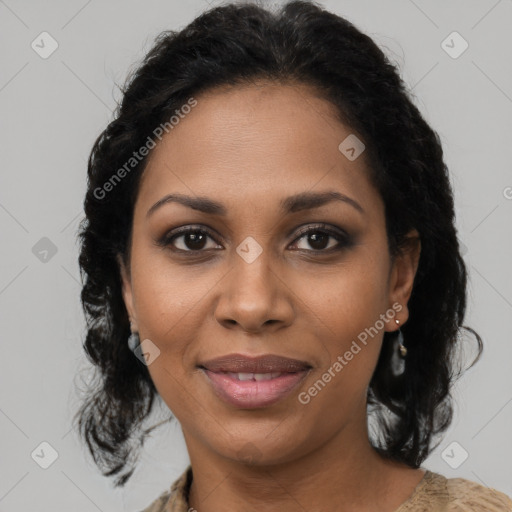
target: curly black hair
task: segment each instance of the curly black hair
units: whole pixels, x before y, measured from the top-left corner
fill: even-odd
[[[397,334],[385,332],[381,353],[369,386],[368,409],[379,426],[373,446],[381,455],[418,468],[433,448],[435,438],[449,426],[454,413],[449,389],[461,372],[456,372],[456,348],[462,328],[472,333],[478,341],[478,360],[482,351],[482,339],[473,329],[462,325],[466,308],[467,273],[456,234],[453,196],[439,136],[424,120],[397,70],[373,40],[348,21],[312,2],[292,1],[275,10],[266,9],[255,3],[227,4],[202,13],[182,30],[162,32],[138,68],[129,76],[113,120],[95,141],[88,162],[88,187],[84,203],[85,218],[81,221],[79,262],[83,286],[80,296],[88,327],[83,347],[97,371],[75,416],[81,436],[104,476],[118,475],[114,485],[121,486],[131,477],[141,446],[151,429],[142,430],[142,424],[152,411],[159,396],[145,365],[134,356],[126,343],[130,332],[128,316],[123,300],[118,256],[129,266],[133,211],[140,181],[148,156],[138,159],[132,169],[114,182],[113,178],[154,133],[174,112],[196,95],[216,87],[249,84],[261,79],[281,83],[300,83],[309,85],[334,106],[339,119],[364,141],[370,164],[370,177],[384,201],[389,252],[393,258],[407,243],[406,234],[415,227],[421,239],[421,255],[409,304],[410,318],[401,328],[409,351],[404,373],[395,377],[390,371],[391,348]]]

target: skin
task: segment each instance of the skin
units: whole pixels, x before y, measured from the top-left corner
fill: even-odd
[[[251,85],[219,88],[197,96],[198,104],[153,150],[143,176],[135,207],[130,265],[126,268],[120,260],[125,305],[141,340],[149,339],[160,349],[160,355],[147,367],[160,395],[181,424],[194,475],[189,504],[200,512],[264,510],[357,511],[392,512],[406,500],[424,475],[424,471],[381,458],[369,444],[366,420],[366,399],[368,386],[377,362],[384,332],[398,329],[394,319],[386,324],[307,405],[299,403],[298,393],[308,390],[350,347],[354,339],[396,303],[402,307],[395,317],[403,325],[408,319],[408,305],[420,254],[419,240],[392,262],[387,246],[383,200],[370,181],[364,153],[352,162],[337,147],[353,130],[337,121],[332,106],[306,85],[261,83]],[[202,361],[234,352],[248,355],[275,354],[307,361],[314,367],[300,386],[284,400],[262,409],[236,409],[216,397],[203,373],[195,367]],[[296,193],[335,190],[358,202],[364,214],[346,202],[332,201],[320,207],[283,215],[278,201]],[[203,213],[175,202],[165,204],[148,216],[149,208],[168,193],[205,196],[222,203],[228,211],[224,216]],[[352,241],[347,245],[331,237],[315,245],[297,229],[317,226],[321,222],[347,232]],[[175,228],[186,225],[211,229],[202,246],[185,235],[162,247],[156,242]],[[235,250],[248,235],[254,238],[264,251],[249,265]],[[243,458],[253,452],[252,462]],[[340,244],[341,250],[327,252]]]

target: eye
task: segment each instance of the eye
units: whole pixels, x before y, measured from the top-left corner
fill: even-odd
[[[346,246],[350,245],[350,240],[347,234],[329,229],[321,225],[320,226],[310,227],[299,232],[299,236],[294,243],[295,246],[299,240],[304,239],[306,244],[313,248],[313,252],[331,252],[331,250],[339,250]],[[299,250],[311,251],[307,247],[299,248]],[[329,239],[333,239],[334,243],[329,243]]]
[[[193,227],[188,227],[180,228],[172,232],[165,235],[158,243],[162,246],[167,246],[172,245],[177,251],[188,252],[199,252],[205,249],[215,249],[221,246],[215,243],[208,248],[207,243],[208,238],[213,239],[212,234],[207,230],[203,228]]]
[[[216,243],[214,239],[214,235],[207,229],[202,227],[186,226],[167,233],[158,241],[158,245],[165,247],[172,246],[172,250],[179,252],[194,252],[198,253],[203,252],[208,249],[222,249],[222,246]],[[298,250],[304,250],[308,252],[328,252],[339,250],[350,245],[351,241],[350,237],[342,231],[337,231],[327,228],[323,224],[300,230],[292,246],[296,246],[302,240],[312,248],[302,247],[298,247]],[[212,241],[208,247],[208,238]]]

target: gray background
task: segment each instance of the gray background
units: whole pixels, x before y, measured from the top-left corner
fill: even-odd
[[[109,481],[98,473],[71,429],[71,416],[78,406],[75,383],[89,371],[80,345],[85,329],[79,301],[80,285],[77,258],[76,232],[82,213],[87,157],[94,140],[105,126],[120,95],[114,84],[122,84],[127,73],[151,46],[153,38],[164,29],[180,29],[209,5],[206,0],[129,1],[63,0],[32,1],[0,0],[0,90],[1,148],[0,226],[2,235],[0,278],[0,306],[3,355],[0,359],[1,399],[0,511],[52,510],[103,511],[138,510],[157,497],[183,470],[189,461],[178,424],[164,427],[149,443],[136,473],[124,489],[113,490]],[[454,424],[423,466],[451,477],[461,476],[512,494],[511,444],[512,418],[512,271],[512,240],[510,222],[512,215],[511,129],[512,109],[512,1],[353,0],[321,2],[327,8],[346,17],[371,36],[399,66],[404,79],[414,90],[417,105],[442,139],[455,190],[458,229],[470,275],[469,310],[465,321],[483,336],[486,347],[482,360],[457,384],[454,394],[457,404]],[[59,43],[56,51],[44,60],[30,45],[45,30]],[[470,44],[467,50],[453,59],[441,45],[454,30]],[[35,449],[43,463],[50,451],[37,447],[46,440],[59,454],[49,469],[42,469],[31,456]],[[461,48],[461,39],[447,39],[453,53]]]

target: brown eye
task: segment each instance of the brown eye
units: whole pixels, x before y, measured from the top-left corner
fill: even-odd
[[[312,232],[307,235],[307,242],[313,249],[317,250],[321,250],[327,248],[330,238],[334,238],[329,234],[316,231],[318,232]]]
[[[213,238],[207,230],[187,227],[170,233],[165,235],[163,239],[158,243],[163,246],[172,246],[176,251],[191,252],[199,252],[205,249],[214,249],[219,247],[217,243],[211,244],[208,248],[208,239],[213,240]]]
[[[175,240],[179,238],[183,238],[183,244],[187,249],[194,250],[198,250],[203,249],[206,244],[207,239],[208,235],[198,231],[194,232],[190,232],[185,234],[180,235],[180,237],[175,237]]]
[[[351,244],[348,236],[340,232],[335,232],[325,228],[313,227],[302,231],[294,243],[295,247],[299,241],[304,240],[305,247],[299,247],[298,250],[310,250],[320,252],[330,252],[330,250],[337,250]],[[309,249],[306,245],[309,245]]]
[[[174,230],[164,236],[157,244],[163,247],[169,247],[176,252],[200,253],[212,249],[222,249],[221,245],[217,244],[212,233],[208,230],[204,228],[192,227],[188,226]],[[328,253],[345,248],[351,244],[351,239],[346,233],[326,228],[323,225],[310,227],[301,231],[293,244],[294,248],[300,250],[308,252]],[[297,247],[299,243],[304,243],[304,247]]]

